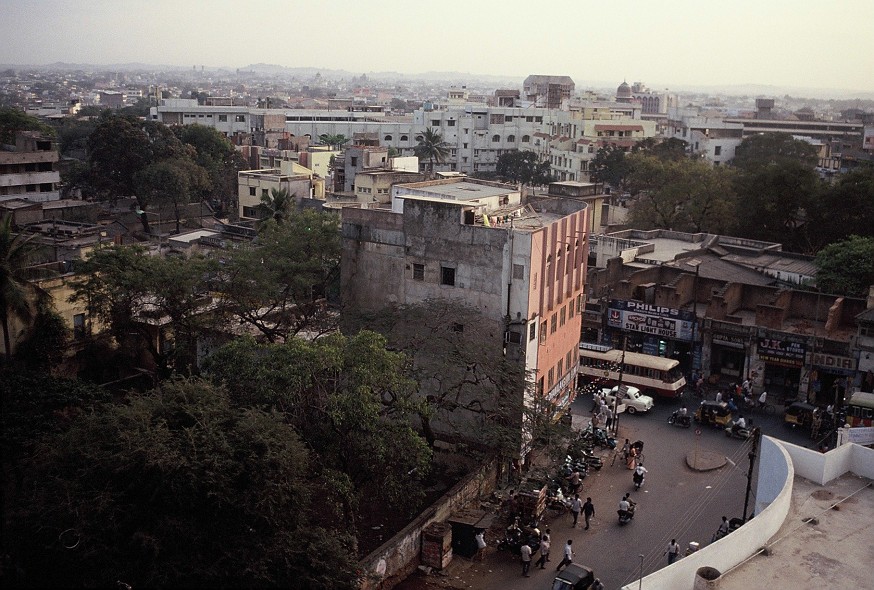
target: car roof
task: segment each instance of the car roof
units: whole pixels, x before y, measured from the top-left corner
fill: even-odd
[[[588,579],[591,583],[594,579],[593,569],[576,563],[572,563],[555,576],[556,578],[569,583],[575,584],[581,580]]]

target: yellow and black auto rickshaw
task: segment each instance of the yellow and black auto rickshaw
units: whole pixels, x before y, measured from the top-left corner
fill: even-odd
[[[726,428],[732,421],[732,413],[725,402],[703,401],[695,412],[694,418],[696,422],[719,428]]]
[[[786,408],[784,416],[784,424],[793,428],[800,426],[806,428],[810,428],[813,420],[813,415],[816,407],[810,404],[803,402],[793,402]]]

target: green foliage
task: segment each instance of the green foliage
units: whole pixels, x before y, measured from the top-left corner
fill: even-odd
[[[808,225],[810,229],[805,233],[810,240],[811,250],[816,251],[827,244],[843,240],[852,235],[874,238],[874,165],[853,170],[839,178],[835,184],[823,186],[817,197],[808,207]]]
[[[262,195],[261,202],[258,207],[261,214],[262,218],[272,220],[280,225],[288,215],[292,212],[294,204],[294,196],[289,194],[288,190],[284,188],[279,189],[271,188],[269,195]]]
[[[314,523],[313,514],[323,510],[310,479],[311,456],[292,428],[276,413],[232,407],[224,390],[194,380],[168,383],[162,389],[79,419],[67,430],[45,440],[24,481],[24,492],[16,498],[4,536],[4,550],[25,573],[25,583],[32,586],[107,586],[119,580],[135,587],[235,587],[355,588],[354,538],[339,524],[328,529]]]
[[[774,132],[772,133],[763,133],[745,138],[736,149],[735,156],[732,162],[733,166],[748,172],[773,165],[798,164],[802,167],[811,169],[817,164],[817,156],[816,149],[806,141],[796,139],[785,133]]]
[[[630,211],[633,226],[644,229],[661,228],[680,231],[722,233],[730,229],[736,204],[731,181],[731,172],[724,168],[712,168],[700,160],[660,158],[642,151],[626,158],[630,172],[625,182],[630,191],[639,195]]]
[[[450,147],[448,143],[444,141],[442,134],[436,128],[425,128],[421,134],[421,139],[414,149],[414,153],[421,160],[426,159],[429,163],[428,173],[433,173],[434,162],[443,163],[450,153]]]
[[[82,278],[72,283],[75,290],[71,300],[86,303],[90,315],[105,323],[122,349],[132,356],[146,350],[164,377],[173,369],[185,372],[193,371],[197,335],[216,319],[206,308],[210,301],[208,294],[208,282],[216,266],[216,262],[200,257],[189,258],[149,256],[144,248],[133,246],[110,246],[91,252],[83,268]],[[172,347],[160,347],[156,338],[157,326],[164,326],[165,335],[174,343]]]
[[[40,370],[48,372],[62,361],[69,338],[69,331],[62,317],[54,310],[43,305],[38,309],[26,339],[18,344],[15,355],[18,362],[28,369],[33,371]]]
[[[225,252],[224,263],[213,287],[220,295],[222,310],[236,321],[248,324],[257,329],[271,342],[286,340],[303,330],[322,332],[334,327],[334,323],[322,300],[335,290],[338,281],[341,245],[337,217],[331,214],[305,210],[289,216],[281,223],[265,223],[256,242]]]
[[[247,169],[248,165],[243,157],[222,133],[213,128],[200,125],[187,125],[174,127],[174,132],[184,144],[192,146],[196,152],[194,159],[195,163],[205,171],[209,178],[209,193],[222,204],[229,207],[236,199],[238,172]]]
[[[514,183],[520,183],[524,185],[545,185],[552,181],[549,161],[541,161],[536,153],[532,151],[524,151],[512,150],[499,156],[496,167],[497,175],[507,181]]]
[[[349,478],[356,500],[345,509],[368,502],[368,495],[377,490],[383,499],[399,509],[415,507],[422,496],[421,479],[429,469],[431,455],[426,443],[410,426],[410,413],[417,409],[412,397],[414,384],[405,373],[407,360],[402,354],[386,351],[384,338],[374,333],[362,332],[350,338],[335,334],[310,342],[292,338],[283,344],[260,345],[249,339],[240,339],[225,346],[207,360],[207,371],[215,381],[224,384],[236,404],[259,406],[280,411],[319,458],[319,464]]]
[[[17,131],[36,131],[52,137],[56,135],[55,131],[52,127],[16,108],[4,107],[0,109],[0,144],[15,145],[15,136]]]
[[[9,361],[11,348],[11,339],[9,329],[9,320],[14,316],[27,320],[32,317],[31,305],[28,300],[28,285],[26,279],[26,268],[38,247],[32,241],[36,234],[27,235],[15,233],[12,228],[12,214],[6,214],[0,221],[0,322],[3,332],[5,356],[5,360]]]
[[[606,183],[618,189],[625,189],[625,180],[630,171],[630,167],[628,162],[626,162],[626,152],[621,148],[612,144],[600,148],[596,154],[590,165],[590,175],[592,181]]]
[[[207,193],[210,187],[210,180],[206,171],[189,159],[176,160],[162,159],[148,166],[137,173],[134,178],[139,205],[143,209],[151,205],[161,208],[171,207],[174,213],[177,233],[181,230],[181,220],[182,210],[186,204],[196,201]],[[141,216],[144,226],[148,229],[148,216],[144,212]]]
[[[653,156],[661,160],[672,161],[682,160],[687,158],[688,142],[677,138],[668,138],[660,141],[655,138],[645,138],[632,147],[632,154],[643,153],[647,155]]]
[[[865,297],[868,293],[869,286],[874,285],[874,237],[851,236],[844,241],[828,245],[817,254],[815,262],[818,269],[816,279],[817,286],[821,292],[858,297]]]
[[[343,145],[351,141],[342,134],[323,134],[319,136],[319,140],[324,144],[329,146],[331,148],[341,149]]]

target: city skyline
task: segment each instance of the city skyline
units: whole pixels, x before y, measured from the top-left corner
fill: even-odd
[[[372,5],[339,0],[327,12],[323,4],[304,5],[268,0],[256,5],[225,0],[198,2],[156,0],[148,4],[99,0],[83,4],[65,0],[0,0],[3,18],[0,32],[7,41],[0,50],[0,63],[15,65],[44,65],[58,62],[100,64],[130,63],[239,68],[255,63],[343,70],[355,73],[392,72],[409,75],[437,71],[521,78],[533,73],[570,75],[581,86],[595,82],[643,81],[655,89],[697,86],[755,85],[873,92],[874,42],[865,27],[874,20],[874,1],[841,0],[831,3],[737,0],[726,5],[678,0],[656,4],[632,1],[606,9],[602,3],[558,1],[536,11],[529,2],[463,2],[452,0],[428,6],[390,0]],[[841,32],[833,40],[824,34],[824,27]]]

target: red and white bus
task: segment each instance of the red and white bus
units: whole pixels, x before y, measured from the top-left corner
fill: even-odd
[[[608,346],[586,343],[579,343],[580,357],[580,379],[582,383],[602,383],[606,386],[618,384],[620,365],[624,365],[622,371],[622,384],[635,386],[643,393],[650,396],[677,397],[681,395],[686,384],[686,380],[679,367],[679,360],[614,349]]]
[[[852,427],[869,427],[874,426],[874,393],[861,392],[857,391],[852,393],[846,404],[846,422]]]

